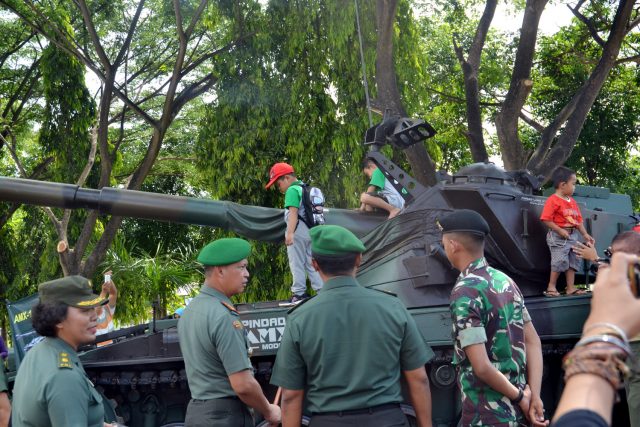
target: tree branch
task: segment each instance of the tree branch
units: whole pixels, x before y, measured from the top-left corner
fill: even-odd
[[[604,46],[605,42],[600,36],[592,21],[581,13],[579,11],[580,6],[585,2],[581,0],[576,7],[572,8],[568,3],[567,6],[571,11],[580,21],[584,23],[593,39],[602,47]]]
[[[111,63],[104,50],[101,44],[91,17],[91,15],[86,4],[85,0],[73,0],[79,8],[85,24],[86,29],[102,64],[105,69],[108,70],[111,68]]]
[[[541,124],[537,122],[532,118],[528,116],[522,111],[521,111],[519,116],[525,123],[529,124],[532,128],[541,133],[544,131],[545,127]]]
[[[134,33],[137,26],[137,23],[146,0],[140,0],[133,18],[130,24],[125,41],[121,47],[119,52],[113,65],[117,68],[121,63],[123,59],[125,54],[128,50]]]

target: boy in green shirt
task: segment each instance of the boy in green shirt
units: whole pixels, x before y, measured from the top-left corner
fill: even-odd
[[[369,185],[366,192],[361,194],[360,200],[361,202],[360,210],[372,211],[375,207],[387,211],[389,214],[388,218],[390,219],[398,215],[404,206],[404,199],[400,193],[396,190],[390,182],[378,168],[376,164],[369,158],[364,158],[362,165],[363,172],[369,179]]]

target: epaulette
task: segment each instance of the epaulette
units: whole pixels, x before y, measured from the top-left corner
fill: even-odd
[[[236,314],[239,314],[235,307],[232,305],[226,302],[222,301],[220,301],[222,305],[230,311]]]
[[[286,312],[289,314],[293,312],[293,311],[297,309],[304,304],[305,304],[317,295],[313,295],[315,296],[311,296],[303,300],[298,303],[293,307]]]
[[[63,368],[72,369],[72,365],[69,358],[69,354],[65,352],[60,352],[59,355],[59,362],[58,366],[61,370]]]
[[[390,296],[395,297],[397,298],[397,294],[383,289],[372,288],[368,288],[368,289],[382,293]]]

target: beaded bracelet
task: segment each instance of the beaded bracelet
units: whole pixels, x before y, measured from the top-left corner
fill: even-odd
[[[625,357],[624,353],[616,346],[611,346],[606,345],[593,345],[586,347],[576,347],[563,358],[563,367],[565,371],[565,383],[571,377],[578,374],[590,374],[599,376],[609,382],[616,391],[623,387],[624,381],[629,375],[630,371],[624,361]]]

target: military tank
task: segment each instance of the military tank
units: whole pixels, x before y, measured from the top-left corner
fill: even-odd
[[[387,116],[380,124],[368,130],[365,139],[370,148],[369,155],[397,189],[405,188],[406,205],[401,214],[388,221],[385,215],[325,207],[325,223],[345,226],[360,237],[367,248],[357,275],[362,285],[394,294],[406,305],[436,356],[427,367],[432,389],[434,426],[456,426],[459,412],[454,369],[451,363],[453,352],[448,298],[458,273],[448,262],[442,248],[437,219],[456,209],[473,209],[480,212],[490,225],[485,254],[490,264],[510,275],[522,290],[535,327],[542,339],[545,364],[542,395],[548,416],[552,415],[562,387],[560,362],[579,337],[590,306],[589,295],[548,298],[542,297],[549,275],[549,254],[545,241],[546,230],[539,218],[545,199],[540,193],[540,180],[526,171],[506,172],[490,163],[478,163],[462,168],[452,176],[442,175],[439,184],[426,188],[381,153],[380,148],[389,143],[402,149],[421,142],[436,133],[429,124],[421,120]],[[111,344],[87,350],[81,357],[92,382],[115,404],[117,414],[130,426],[178,426],[183,421],[189,394],[176,328],[177,320],[162,320],[102,335],[98,341],[107,341]],[[105,214],[226,228],[245,238],[276,243],[282,242],[285,228],[281,210],[232,203],[109,188],[99,190],[80,188],[74,185],[0,177],[0,201],[14,202],[69,209],[93,209]],[[253,351],[251,358],[257,378],[271,399],[276,390],[267,383],[286,321],[287,305],[280,300],[237,305]],[[635,225],[629,196],[610,193],[608,189],[578,186],[574,196],[580,205],[588,231],[595,239],[600,254],[614,235]],[[577,283],[592,283],[593,277],[586,264],[578,274]],[[413,409],[407,404],[402,407],[410,417]]]

